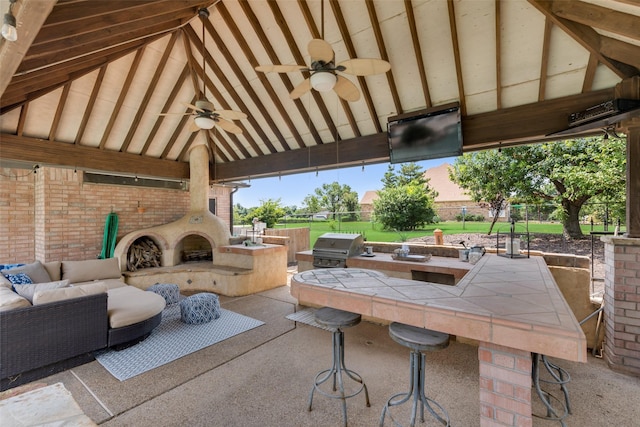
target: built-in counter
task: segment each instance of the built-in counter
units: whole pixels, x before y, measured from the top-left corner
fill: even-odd
[[[301,305],[328,306],[358,313],[373,319],[399,322],[435,330],[479,341],[481,425],[531,425],[531,352],[584,363],[587,359],[586,340],[579,324],[565,300],[542,257],[512,259],[486,254],[455,286],[450,286],[391,277],[377,271],[357,268],[308,270],[294,275],[291,281],[291,293]],[[489,414],[505,413],[513,414],[514,424],[504,424]],[[504,389],[512,390],[512,396],[504,395]]]

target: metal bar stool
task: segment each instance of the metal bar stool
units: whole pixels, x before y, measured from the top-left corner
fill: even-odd
[[[332,331],[333,345],[332,368],[321,371],[315,376],[314,382],[309,399],[308,410],[311,411],[314,392],[316,391],[330,398],[341,399],[342,403],[343,425],[347,427],[346,399],[355,396],[364,390],[367,408],[370,404],[367,388],[361,376],[352,370],[346,368],[344,361],[344,336],[341,328],[351,327],[359,324],[361,320],[361,315],[327,307],[324,307],[317,310],[315,314],[315,321],[320,324],[327,327]],[[359,384],[355,390],[347,394],[345,391],[344,382],[345,379],[350,379]],[[332,378],[332,392],[327,392],[319,387],[328,380]],[[347,377],[342,377],[344,372]]]
[[[386,414],[396,426],[402,426],[394,418],[391,412],[391,407],[401,405],[412,399],[410,427],[415,425],[418,410],[420,406],[420,420],[424,423],[424,408],[426,407],[430,414],[443,425],[450,426],[450,419],[445,409],[439,404],[425,395],[425,356],[421,351],[436,351],[446,348],[449,344],[449,335],[444,333],[394,322],[389,325],[389,335],[396,342],[411,349],[410,358],[410,388],[408,392],[395,394],[388,399],[382,411],[379,426],[383,427]],[[435,407],[442,415],[437,413]]]
[[[532,353],[532,379],[533,385],[546,410],[546,416],[532,414],[536,417],[553,421],[558,421],[562,427],[566,427],[565,418],[571,414],[571,408],[568,390],[566,386],[571,380],[569,373],[564,369],[548,361],[545,355],[536,353]],[[563,396],[562,400],[549,392],[542,389],[540,382],[559,386]],[[544,379],[540,378],[540,361],[546,369],[552,379]]]

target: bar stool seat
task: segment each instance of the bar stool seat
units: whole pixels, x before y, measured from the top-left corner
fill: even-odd
[[[391,412],[391,407],[401,405],[412,399],[410,426],[415,426],[418,408],[420,408],[420,420],[424,423],[424,408],[426,408],[433,417],[443,425],[450,426],[450,419],[445,409],[439,404],[426,396],[424,384],[425,380],[425,355],[421,352],[441,350],[448,347],[450,338],[448,334],[394,322],[389,325],[389,335],[396,342],[411,349],[410,360],[410,388],[408,392],[395,394],[388,399],[382,411],[379,426],[383,427],[386,414],[398,426],[400,425]],[[438,409],[437,413],[434,407]]]
[[[367,387],[361,376],[352,370],[346,368],[344,360],[344,335],[341,328],[345,328],[355,326],[361,322],[361,315],[328,307],[324,307],[317,310],[315,314],[315,321],[320,324],[330,329],[332,333],[333,345],[332,367],[328,369],[321,371],[315,376],[313,385],[309,399],[308,410],[312,411],[312,405],[314,392],[316,391],[329,398],[340,399],[342,403],[343,425],[347,427],[346,399],[355,396],[364,390],[366,403],[367,408],[370,404]],[[354,380],[356,384],[355,390],[349,392],[345,392],[344,380]],[[332,378],[332,386],[330,391],[324,390],[319,386]],[[343,373],[346,374],[343,378]]]

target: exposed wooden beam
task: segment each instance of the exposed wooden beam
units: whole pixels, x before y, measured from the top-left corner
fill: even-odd
[[[105,148],[106,142],[111,134],[111,131],[119,114],[121,108],[128,93],[138,67],[142,59],[145,50],[144,47],[137,51],[126,78],[123,84],[118,98],[106,127],[103,132],[103,134],[99,146],[100,150]]]
[[[458,96],[460,104],[460,109],[462,116],[466,115],[466,107],[464,86],[464,82],[462,74],[462,69],[459,45],[458,39],[457,26],[455,15],[455,8],[453,0],[447,0],[449,22],[450,26],[454,60],[455,62],[458,91]]]
[[[341,36],[345,44],[349,58],[357,58],[357,53],[350,36],[348,28],[339,4],[337,0],[329,0],[331,7],[339,28]],[[377,132],[381,132],[382,128],[369,90],[365,78],[362,76],[357,76],[358,81],[366,104],[369,111],[370,118]]]
[[[638,16],[629,14],[582,1],[560,1],[554,0],[552,6],[552,12],[558,16],[569,20],[575,22],[617,34],[637,40],[640,40],[640,25],[638,25]]]
[[[53,142],[35,138],[21,137],[14,135],[2,134],[2,155],[3,159],[43,164],[48,164],[109,172],[135,174],[158,177],[187,179],[189,175],[189,167],[188,163],[144,157],[134,154],[108,150],[99,150],[95,148],[60,142]]]
[[[54,6],[57,1],[51,0],[21,0],[15,14],[16,21],[21,23],[17,42],[8,42],[4,39],[0,45],[0,78],[0,97],[4,95],[5,90],[8,86],[23,60],[25,55]]]
[[[163,151],[160,157],[162,159],[167,159],[171,151],[178,140],[178,136],[182,133],[190,118],[189,114],[191,111],[190,107],[185,108],[185,114],[183,114],[181,119],[166,143]],[[190,102],[192,104],[196,102],[198,95],[194,95]]]
[[[495,20],[496,50],[496,109],[499,110],[502,108],[502,49],[501,45],[502,37],[502,21],[501,6],[502,2],[499,0],[494,0]]]
[[[590,53],[589,59],[585,73],[585,76],[583,82],[582,93],[588,92],[592,89],[598,64],[598,60],[597,60],[596,56]]]
[[[413,46],[419,73],[421,85],[426,107],[429,108],[433,105],[432,102],[428,84],[422,51],[417,31],[417,27],[413,10],[413,6],[411,0],[404,0],[405,9],[407,16],[407,20],[412,39]],[[499,4],[499,0],[495,1]]]
[[[553,25],[549,19],[545,17],[545,24],[543,41],[541,62],[540,75],[539,91],[538,96],[538,101],[543,101],[546,97],[546,84],[547,80],[549,59],[550,51],[550,46],[551,32]]]
[[[600,50],[603,55],[614,60],[628,64],[640,70],[640,46],[638,46],[608,37],[602,36]],[[640,23],[640,16],[638,20]]]
[[[370,1],[369,2],[365,2],[368,10],[369,17],[376,40],[381,59],[389,62],[389,59],[381,30],[376,13],[374,2]],[[393,70],[389,70],[386,74],[395,108],[396,114],[401,114],[404,112],[393,76]]]
[[[67,83],[63,88],[61,95],[58,101],[58,105],[50,128],[48,140],[52,141],[56,139],[56,136],[61,117],[65,107],[71,85],[71,83]]]
[[[105,66],[101,67],[93,86],[92,92],[91,92],[87,106],[85,109],[83,116],[74,141],[75,144],[81,144],[84,133],[88,122],[96,102],[97,98],[99,92],[108,66],[104,65]]]
[[[553,0],[527,0],[537,9],[555,24],[591,53],[597,56],[598,61],[604,64],[621,78],[630,77],[638,73],[634,67],[624,66],[619,63],[611,61],[600,52],[600,35],[592,28],[582,24],[567,20],[553,13]]]

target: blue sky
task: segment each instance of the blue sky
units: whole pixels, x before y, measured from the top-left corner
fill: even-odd
[[[382,186],[381,180],[388,167],[388,162],[374,165],[366,165],[363,171],[361,166],[330,170],[319,171],[317,177],[315,172],[289,175],[284,175],[280,177],[253,179],[249,182],[250,188],[240,188],[234,195],[234,204],[239,204],[246,208],[256,207],[260,205],[262,200],[275,200],[280,199],[281,205],[302,207],[304,198],[326,183],[338,182],[342,185],[346,184],[350,186],[353,191],[357,192],[359,200],[367,190],[379,190]],[[446,163],[452,164],[456,158],[444,158],[417,162],[424,170]],[[399,170],[399,163],[395,169]]]

